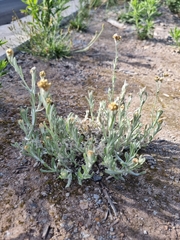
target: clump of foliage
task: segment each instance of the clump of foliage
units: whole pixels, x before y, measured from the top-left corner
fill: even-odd
[[[176,26],[175,28],[170,30],[170,34],[172,38],[175,43],[176,46],[179,47],[180,47],[180,28],[179,30]]]
[[[6,68],[7,64],[8,64],[6,60],[0,60],[0,77],[6,74],[6,71],[4,69]],[[4,45],[7,41],[4,41],[0,39],[0,46]],[[0,82],[0,86],[1,88],[1,84]]]
[[[175,14],[180,13],[180,0],[166,0],[166,4],[169,8],[172,13],[177,13]]]
[[[22,30],[29,39],[26,45],[24,45],[24,50],[30,52],[35,55],[48,58],[57,58],[69,55],[71,47],[71,43],[69,34],[67,31],[63,31],[60,27],[63,17],[62,15],[63,11],[69,7],[68,4],[69,0],[45,0],[41,1],[35,0],[21,0],[27,5],[26,9],[20,11],[21,12],[32,17],[32,21],[23,23],[20,19],[18,22]]]
[[[102,5],[102,4],[106,4],[107,9],[109,7],[117,4],[117,1],[115,0],[108,0],[104,1],[100,0],[80,0],[79,3],[79,8],[76,17],[70,21],[70,29],[76,29],[78,31],[85,31],[87,28],[87,21],[90,15],[90,10],[94,8],[96,8]]]
[[[93,96],[93,92],[89,92],[87,99],[89,105],[89,109],[83,119],[72,113],[65,117],[59,116],[57,113],[51,97],[49,91],[51,84],[47,79],[44,70],[39,73],[40,80],[37,83],[36,69],[34,66],[30,72],[32,76],[32,83],[29,87],[25,80],[21,69],[18,65],[11,49],[7,50],[7,56],[9,61],[21,78],[23,87],[29,92],[31,100],[31,104],[30,108],[21,108],[21,119],[18,121],[21,129],[25,132],[25,137],[22,143],[14,145],[19,148],[23,154],[30,156],[41,164],[43,172],[57,173],[60,179],[67,180],[67,186],[70,186],[72,179],[77,178],[79,185],[86,179],[90,179],[94,174],[95,165],[100,167],[104,173],[118,179],[123,179],[128,173],[137,176],[145,172],[138,172],[145,160],[142,156],[138,154],[139,150],[148,144],[161,129],[162,122],[163,122],[161,110],[153,112],[152,120],[149,124],[143,125],[141,121],[142,109],[147,99],[147,93],[144,88],[139,92],[140,104],[133,112],[130,108],[132,96],[127,93],[127,84],[125,81],[119,95],[115,97],[115,88],[116,78],[115,73],[118,57],[117,47],[121,37],[116,34],[113,36],[115,44],[115,58],[113,65],[112,86],[108,92],[108,100],[99,102],[99,107],[97,111],[94,110],[95,100]],[[44,121],[38,122],[38,114],[44,114]],[[37,95],[36,84],[40,90]]]
[[[80,0],[79,3],[79,9],[76,16],[73,20],[70,21],[70,28],[72,29],[76,29],[78,31],[85,31],[87,27],[86,22],[85,22],[89,17],[89,12],[90,10],[89,5],[89,1],[87,0]]]
[[[22,44],[21,48],[25,51],[37,56],[40,56],[48,59],[65,57],[75,52],[86,51],[97,39],[103,31],[103,27],[99,34],[96,33],[94,37],[87,46],[83,49],[76,51],[73,46],[71,39],[71,33],[68,28],[62,26],[64,23],[63,11],[69,7],[67,4],[69,3],[69,0],[54,0],[56,1],[48,0],[39,1],[37,0],[22,0],[27,6],[25,10],[22,10],[22,12],[32,17],[32,21],[28,22],[24,22],[16,17],[12,20],[18,22],[20,27],[21,31],[20,35],[26,36],[24,37],[29,40]],[[80,30],[84,25],[80,18],[79,22],[76,26]],[[13,23],[10,28],[16,35],[16,27]]]
[[[143,40],[149,38],[153,37],[154,26],[154,22],[153,22],[156,17],[160,15],[160,11],[159,13],[158,8],[160,1],[158,0],[131,0],[128,4],[128,8],[127,8],[125,13],[121,13],[119,17],[119,20],[135,25],[137,33],[139,39]]]

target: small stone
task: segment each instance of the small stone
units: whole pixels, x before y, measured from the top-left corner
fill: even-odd
[[[88,201],[84,200],[80,200],[80,207],[83,211],[84,210],[88,209]]]
[[[89,235],[88,233],[84,231],[85,232],[81,232],[81,234],[83,238],[87,238],[90,237],[90,233]]]
[[[144,235],[148,235],[148,232],[145,230],[143,231]]]
[[[46,195],[47,197],[47,193],[44,191],[42,191],[41,194],[41,196],[45,197]]]
[[[166,232],[169,228],[166,224],[164,227],[164,228]]]
[[[70,196],[70,193],[66,193],[65,196],[68,197]]]
[[[145,202],[149,202],[147,201],[150,199],[146,198],[144,200]]]
[[[94,174],[93,177],[94,182],[98,182],[101,181],[102,178],[103,177],[97,174]]]
[[[50,229],[50,225],[48,224],[49,225],[45,225],[44,229],[43,227],[43,232],[42,237],[43,239],[47,239],[46,238],[48,234]]]
[[[97,202],[99,198],[99,195],[98,194],[94,194],[93,197]]]
[[[23,159],[22,161],[22,165],[24,165],[28,163],[28,160],[27,159]]]
[[[153,215],[157,215],[157,211],[153,211]]]

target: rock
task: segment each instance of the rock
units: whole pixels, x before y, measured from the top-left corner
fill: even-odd
[[[80,200],[80,207],[83,211],[84,210],[88,209],[88,201],[86,200]]]
[[[166,224],[164,227],[164,228],[166,232],[169,228]]]
[[[50,225],[48,224],[44,226],[42,235],[42,239],[46,239],[50,229]]]
[[[100,197],[98,194],[97,194],[94,194],[93,197],[97,202]]]
[[[157,211],[153,211],[153,215],[157,216],[155,215],[157,215]]]
[[[143,231],[144,235],[148,235],[148,232],[145,230]]]
[[[68,197],[70,196],[70,193],[66,193],[65,196]]]
[[[41,194],[41,196],[46,197],[47,195],[48,194],[44,191],[42,191]]]

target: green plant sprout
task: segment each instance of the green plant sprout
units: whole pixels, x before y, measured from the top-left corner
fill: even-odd
[[[0,60],[0,77],[6,74],[6,71],[4,70],[6,67],[8,63],[6,60]],[[0,46],[4,45],[4,44],[8,42],[6,41],[4,41],[0,39]],[[0,86],[1,88],[1,84],[0,82]]]
[[[87,0],[80,0],[79,3],[79,9],[75,18],[70,21],[70,29],[76,29],[78,31],[84,31],[88,28],[87,27],[85,20],[87,20],[89,17],[89,13],[90,9],[89,8],[89,4]]]
[[[158,12],[158,8],[160,1],[158,0],[146,0],[142,1],[138,0],[132,0],[128,3],[129,5],[127,12],[123,13],[120,14],[119,19],[119,20],[124,21],[128,23],[133,24],[135,25],[138,37],[141,40],[152,38],[154,29],[154,23],[153,21],[156,17],[162,15]]]
[[[179,30],[176,26],[175,28],[170,30],[170,32],[169,32],[172,38],[175,43],[176,46],[179,47],[180,47],[180,28]]]
[[[24,51],[36,56],[38,56],[49,59],[56,58],[60,58],[68,56],[76,52],[82,52],[88,50],[94,43],[98,38],[103,30],[103,26],[100,32],[95,34],[95,35],[88,45],[84,48],[77,49],[73,46],[71,38],[71,33],[69,28],[62,28],[61,24],[63,19],[63,11],[68,7],[67,4],[70,0],[58,0],[54,1],[48,0],[43,0],[40,4],[38,0],[23,0],[23,2],[27,4],[27,6],[23,13],[30,14],[33,20],[29,22],[24,22],[16,17],[12,19],[18,22],[21,31],[18,35],[16,33],[16,25],[14,24],[11,25],[10,30],[14,32],[17,35],[23,36],[27,41],[19,47]],[[19,38],[20,42],[22,40]]]
[[[168,7],[172,13],[178,14],[179,16],[180,12],[180,0],[166,0],[165,2]]]
[[[103,172],[117,179],[123,179],[128,174],[138,176],[146,171],[137,172],[145,162],[145,158],[138,154],[139,150],[147,145],[161,129],[163,119],[161,110],[157,111],[154,110],[154,114],[151,123],[143,125],[141,121],[142,109],[147,99],[147,94],[144,87],[139,93],[140,104],[133,112],[130,108],[132,97],[127,95],[127,83],[125,80],[120,93],[117,97],[114,91],[116,82],[115,71],[118,57],[117,46],[120,41],[121,37],[116,34],[113,36],[115,44],[115,59],[113,65],[112,87],[108,92],[108,100],[100,101],[98,111],[94,110],[95,100],[93,96],[93,92],[89,92],[87,98],[89,107],[83,120],[71,112],[67,117],[58,116],[49,91],[51,84],[47,79],[44,70],[39,73],[40,81],[36,81],[37,75],[35,66],[30,71],[32,78],[30,88],[27,84],[22,73],[21,67],[19,67],[11,49],[7,50],[7,57],[10,63],[21,78],[21,82],[25,89],[29,92],[31,105],[30,108],[21,108],[21,118],[18,122],[25,135],[25,137],[22,143],[16,143],[15,146],[19,148],[22,153],[31,157],[41,164],[43,172],[57,173],[59,178],[67,181],[67,188],[72,183],[72,179],[76,178],[79,184],[93,176],[95,165],[101,166]],[[39,121],[38,114],[44,114],[44,121]],[[39,90],[37,95],[37,86]]]
[[[64,31],[59,27],[63,19],[63,11],[69,7],[68,4],[69,0],[45,0],[41,1],[35,0],[22,0],[22,2],[26,4],[26,8],[20,11],[23,13],[31,16],[32,20],[27,22],[20,21],[16,16],[14,20],[17,21],[22,32],[21,35],[26,36],[27,42],[20,47],[25,51],[29,52],[34,55],[39,56],[50,59],[51,58],[58,58],[69,55],[72,44],[71,45],[70,35],[68,31]],[[10,30],[16,34],[16,25],[12,24]]]

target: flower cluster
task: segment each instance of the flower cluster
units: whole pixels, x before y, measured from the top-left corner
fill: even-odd
[[[7,49],[6,52],[7,56],[10,57],[14,55],[14,51],[11,49]]]
[[[118,106],[115,102],[111,102],[108,106],[108,107],[111,111],[115,111],[118,110]]]
[[[41,71],[39,75],[41,79],[40,80],[37,84],[38,87],[43,89],[44,91],[48,91],[51,85],[51,83],[49,83],[47,79],[45,79],[46,74],[45,73],[44,71]]]
[[[116,33],[113,35],[113,39],[116,41],[120,41],[121,40],[121,36]]]

